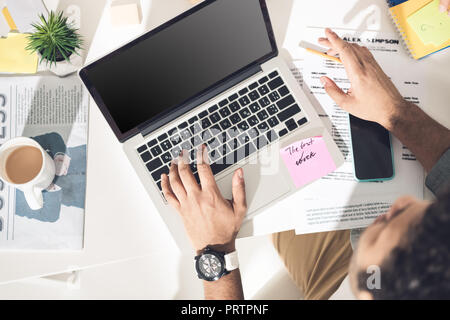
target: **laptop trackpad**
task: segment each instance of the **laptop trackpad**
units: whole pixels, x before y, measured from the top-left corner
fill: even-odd
[[[260,165],[256,164],[247,164],[242,167],[244,171],[248,211],[247,216],[251,215],[255,211],[284,195],[290,191],[290,187],[286,181],[283,174],[261,174]],[[232,182],[233,172],[217,181],[219,189],[224,197],[227,199],[232,199]]]

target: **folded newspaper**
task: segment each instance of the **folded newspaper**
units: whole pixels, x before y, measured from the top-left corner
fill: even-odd
[[[56,175],[52,183],[43,193],[44,205],[42,209],[34,211],[29,208],[22,192],[0,181],[0,249],[25,250],[80,250],[83,246],[84,214],[85,209],[88,114],[88,94],[76,76],[65,78],[49,77],[0,77],[0,143],[2,144],[9,139],[20,136],[30,137],[38,142],[54,160],[56,168]]]

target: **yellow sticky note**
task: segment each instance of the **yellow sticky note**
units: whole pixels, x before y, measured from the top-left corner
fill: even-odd
[[[25,34],[13,33],[9,33],[7,39],[0,39],[0,72],[15,73],[36,73],[38,64],[38,55],[29,51],[25,49],[28,44],[27,35]]]
[[[425,45],[432,44],[438,46],[450,39],[450,18],[446,12],[440,12],[439,7],[439,0],[434,0],[429,3],[408,17],[407,21]]]

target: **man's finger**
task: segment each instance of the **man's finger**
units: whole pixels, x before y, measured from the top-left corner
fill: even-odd
[[[173,191],[170,185],[169,178],[165,173],[161,177],[161,185],[164,196],[169,204],[173,207],[178,210],[180,206],[180,204]]]
[[[209,164],[208,161],[208,154],[207,149],[205,145],[203,145],[198,149],[197,156],[197,168],[200,181],[202,189],[212,188],[216,188],[217,187],[215,179]]]
[[[441,12],[445,12],[449,10],[450,10],[450,0],[441,0],[440,2],[439,9]]]
[[[324,86],[325,90],[330,97],[341,107],[345,109],[345,106],[347,101],[350,97],[343,91],[338,87],[334,81],[327,77],[321,77],[320,80],[321,82]]]
[[[188,194],[198,191],[200,191],[200,188],[193,174],[189,165],[189,154],[187,151],[183,150],[183,156],[178,158],[178,173],[180,178],[187,193]]]
[[[245,190],[245,185],[243,169],[241,168],[236,170],[233,176],[232,181],[233,208],[237,218],[241,222],[245,216],[247,211],[246,195]]]
[[[169,174],[169,179],[170,185],[175,195],[179,201],[183,201],[186,198],[187,194],[185,189],[182,183],[178,173],[178,167],[176,162],[175,159],[172,163],[170,167]]]
[[[352,76],[362,71],[362,66],[360,62],[353,49],[351,44],[343,40],[334,32],[328,28],[324,31],[327,37],[331,44],[331,48],[335,50],[338,54],[343,63],[348,75],[351,81]]]

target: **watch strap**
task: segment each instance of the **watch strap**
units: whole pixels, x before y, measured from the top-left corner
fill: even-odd
[[[225,264],[225,268],[227,271],[231,271],[239,268],[239,264],[237,251],[235,251],[224,255]]]

